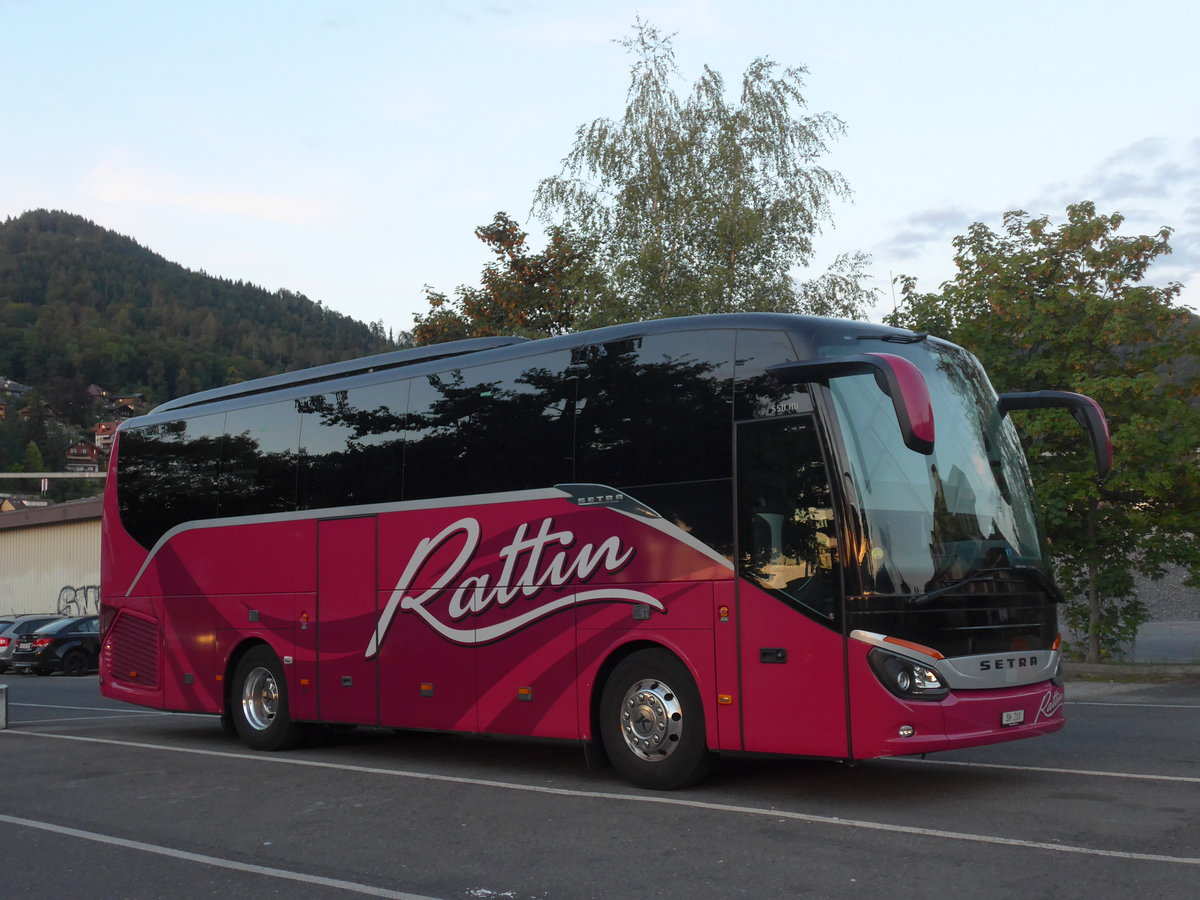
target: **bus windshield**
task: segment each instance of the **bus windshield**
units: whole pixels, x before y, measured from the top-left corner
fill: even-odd
[[[862,514],[864,539],[858,555],[866,593],[925,596],[1000,569],[1023,569],[1045,584],[1051,576],[1040,529],[1034,516],[1029,473],[1012,423],[997,412],[997,396],[978,361],[963,349],[931,339],[887,349],[917,364],[929,386],[937,432],[934,453],[925,456],[904,447],[889,400],[869,375],[835,379],[830,385]]]

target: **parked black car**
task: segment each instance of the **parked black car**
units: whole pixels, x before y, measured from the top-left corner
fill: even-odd
[[[23,615],[7,616],[0,622],[0,674],[6,672],[10,667],[16,643],[22,635],[30,634],[64,617],[56,614],[21,614]]]
[[[99,646],[99,616],[85,616],[68,618],[53,622],[30,634],[20,635],[11,662],[14,671],[46,675],[59,670],[65,675],[80,676],[98,668]]]

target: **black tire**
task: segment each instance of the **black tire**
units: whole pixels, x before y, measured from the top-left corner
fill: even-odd
[[[286,683],[282,665],[274,652],[264,644],[253,648],[244,655],[236,667],[229,711],[236,733],[243,742],[252,749],[266,751],[279,751],[293,748],[307,736],[310,727],[292,721],[289,712]]]
[[[64,676],[75,677],[85,676],[88,672],[90,668],[90,661],[86,653],[81,650],[71,650],[63,658],[61,664],[61,670]]]
[[[672,790],[694,785],[708,774],[714,760],[707,747],[704,714],[699,693],[688,669],[678,658],[665,650],[653,648],[638,651],[620,662],[606,681],[600,704],[600,731],[607,755],[619,773],[639,786],[659,790]]]

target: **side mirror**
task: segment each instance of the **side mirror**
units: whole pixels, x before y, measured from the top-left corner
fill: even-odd
[[[827,384],[831,379],[864,374],[873,374],[880,389],[891,398],[896,418],[905,446],[926,456],[933,453],[935,428],[929,388],[921,372],[914,364],[899,356],[882,353],[866,353],[841,357],[780,364],[767,368],[768,372],[784,383],[814,382]]]
[[[1108,424],[1102,409],[1096,401],[1084,395],[1070,392],[1046,390],[1033,392],[1000,394],[998,400],[998,410],[1001,416],[1016,409],[1053,408],[1067,408],[1088,433],[1093,452],[1096,459],[1098,477],[1103,480],[1112,469],[1112,446]]]

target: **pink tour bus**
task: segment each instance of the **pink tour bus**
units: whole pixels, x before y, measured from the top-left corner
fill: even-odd
[[[715,753],[766,753],[855,760],[969,747],[1053,732],[1063,726],[1056,588],[1034,509],[1028,469],[1008,411],[1041,406],[1068,407],[1085,428],[1103,475],[1112,457],[1103,413],[1088,397],[1059,391],[996,395],[974,356],[943,340],[874,324],[780,314],[738,314],[661,320],[544,339],[483,338],[389,353],[219,388],[170,401],[120,427],[112,456],[103,518],[101,683],[104,696],[159,709],[216,714],[253,749],[286,750],[322,724],[347,724],[580,740],[590,763],[608,758],[623,776],[646,788],[679,788],[703,778]]]

